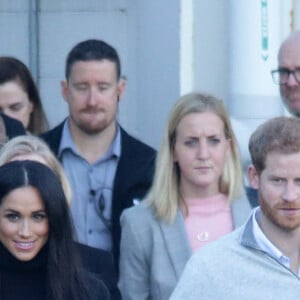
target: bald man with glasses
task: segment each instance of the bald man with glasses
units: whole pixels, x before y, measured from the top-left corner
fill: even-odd
[[[278,69],[271,71],[272,79],[275,84],[279,85],[281,97],[284,104],[289,113],[295,117],[300,118],[300,31],[296,31],[289,35],[282,43],[279,50],[278,55]],[[253,208],[258,205],[258,199],[257,192],[254,188],[247,187],[246,190],[248,198]]]
[[[288,111],[294,116],[300,118],[300,31],[298,31],[293,33],[284,40],[280,47],[278,55],[278,69],[271,72],[274,83],[280,85],[280,91],[283,102]]]

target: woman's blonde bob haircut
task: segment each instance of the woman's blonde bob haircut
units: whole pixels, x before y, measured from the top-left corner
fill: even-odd
[[[1,166],[11,161],[17,160],[19,156],[25,156],[36,155],[40,157],[45,163],[58,177],[60,181],[67,200],[69,205],[71,202],[72,194],[70,185],[63,169],[60,163],[52,152],[48,146],[44,141],[37,137],[32,135],[22,135],[14,138],[10,140],[1,148],[0,153],[0,166]]]
[[[223,121],[225,137],[230,141],[230,148],[219,183],[219,191],[227,195],[230,201],[241,195],[242,189],[242,169],[237,142],[232,129],[229,117],[223,105],[222,101],[210,95],[197,93],[191,93],[181,97],[175,105],[170,113],[164,134],[162,144],[157,157],[153,184],[147,196],[146,202],[153,207],[158,218],[170,224],[174,221],[179,206],[187,207],[183,199],[180,195],[179,186],[180,172],[176,163],[174,163],[174,147],[176,139],[176,130],[181,120],[187,115],[193,113],[198,113],[211,112],[216,114]]]

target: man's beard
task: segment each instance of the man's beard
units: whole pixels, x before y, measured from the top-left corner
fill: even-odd
[[[262,196],[263,195],[259,195],[259,204],[262,211],[266,218],[271,222],[277,227],[284,231],[289,232],[294,230],[300,227],[300,216],[298,215],[293,218],[283,217],[285,216],[280,215],[279,209],[282,208],[292,208],[296,206],[293,204],[289,205],[281,203],[282,204],[277,204],[276,206],[272,207],[267,203]]]

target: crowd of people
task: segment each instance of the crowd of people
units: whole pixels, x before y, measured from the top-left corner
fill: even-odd
[[[250,135],[249,148],[252,161],[248,168],[249,187],[245,188],[238,141],[232,128],[230,117],[222,101],[211,95],[192,91],[178,99],[171,110],[165,128],[161,145],[158,151],[132,136],[122,127],[117,118],[119,104],[126,88],[117,51],[104,41],[91,39],[80,42],[73,47],[66,58],[65,79],[61,85],[61,93],[68,106],[68,116],[57,126],[50,130],[37,87],[26,65],[15,57],[0,57],[0,298],[9,300],[26,299],[70,300],[89,299],[159,300],[170,299],[296,299],[300,293],[300,52],[300,32],[294,32],[282,43],[278,56],[278,69],[271,72],[274,83],[279,85],[283,103],[293,117],[277,117],[263,123]]]

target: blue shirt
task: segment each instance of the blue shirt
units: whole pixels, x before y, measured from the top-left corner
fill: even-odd
[[[95,163],[91,164],[84,158],[78,152],[72,138],[68,120],[64,125],[61,142],[58,154],[71,185],[73,194],[71,206],[71,211],[78,241],[93,247],[99,248],[110,251],[112,250],[112,240],[110,224],[111,220],[112,194],[115,175],[121,151],[121,140],[120,129],[117,125],[117,133],[110,147],[105,155]]]

